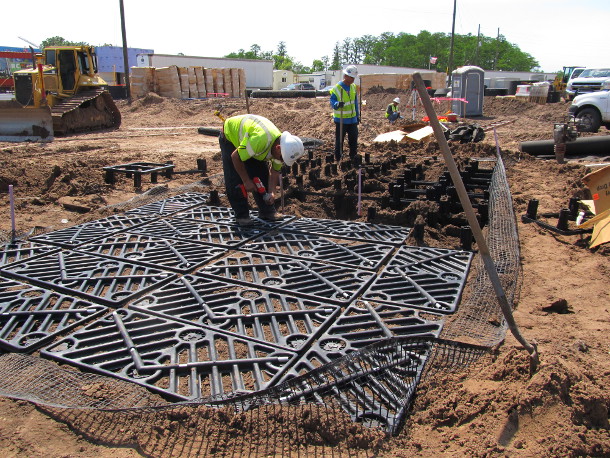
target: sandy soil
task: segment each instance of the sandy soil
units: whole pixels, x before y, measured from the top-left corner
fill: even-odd
[[[391,456],[610,456],[610,339],[610,285],[609,245],[588,249],[588,236],[562,236],[519,221],[523,279],[515,317],[525,337],[539,346],[540,366],[532,373],[527,354],[510,334],[489,359],[464,373],[446,375],[422,385],[403,433],[389,440],[338,419],[332,425],[311,420],[315,415],[298,412],[306,432],[304,441],[311,445],[333,444],[338,447],[317,450],[323,455],[345,451]],[[218,128],[222,123],[213,111],[229,116],[247,112],[244,100],[170,100],[151,95],[130,104],[118,102],[124,120],[120,130],[83,134],[57,139],[49,144],[0,144],[0,189],[4,196],[0,203],[0,231],[11,231],[7,188],[14,185],[17,233],[23,233],[35,228],[58,229],[109,214],[109,205],[125,202],[161,185],[171,192],[189,184],[222,191],[217,139],[196,133],[199,126]],[[151,431],[138,431],[137,422],[115,419],[112,438],[100,429],[104,418],[64,419],[70,426],[55,420],[25,401],[0,399],[0,449],[3,456],[172,456],[206,453],[230,454],[227,443],[273,437],[274,426],[285,425],[276,413],[259,420],[268,427],[245,427],[243,417],[215,413],[205,424],[182,422],[177,430],[171,426],[172,415],[160,415]],[[531,198],[540,200],[539,212],[558,212],[573,197],[584,198],[589,196],[581,178],[592,170],[584,165],[610,161],[610,155],[570,159],[566,165],[520,153],[520,141],[552,139],[553,122],[564,122],[568,104],[537,105],[520,99],[485,99],[484,117],[465,121],[487,127],[508,120],[496,128],[499,145],[504,155],[517,216],[524,213]],[[315,153],[323,157],[332,151],[334,131],[326,98],[276,100],[252,99],[249,112],[268,117],[282,129],[297,135],[326,141]],[[409,145],[378,145],[371,142],[379,133],[391,130],[383,117],[383,110],[396,93],[367,94],[360,134],[360,151],[378,159],[404,153],[414,164],[428,160],[430,174],[435,170],[429,158],[441,156],[435,141]],[[197,169],[197,159],[206,159],[206,176],[196,172],[175,174],[171,180],[160,176],[156,185],[145,175],[138,190],[131,179],[121,176],[115,184],[105,183],[102,167],[135,162],[174,163],[178,173]],[[343,215],[326,202],[293,200],[288,189],[285,213],[310,216],[359,218],[352,212]],[[223,435],[223,447],[163,449],[173,435],[181,435],[202,443],[215,440],[211,432],[228,425],[236,436]],[[493,155],[496,148],[493,131],[479,144],[451,145],[457,161]],[[433,215],[428,214],[428,243],[451,248],[460,243],[453,233],[434,224]],[[400,212],[379,211],[379,222],[412,224],[420,211],[412,209]],[[301,449],[287,445],[280,453],[297,455]],[[438,113],[448,108],[439,104]],[[387,192],[380,185],[377,194]],[[604,129],[596,135],[609,135]]]

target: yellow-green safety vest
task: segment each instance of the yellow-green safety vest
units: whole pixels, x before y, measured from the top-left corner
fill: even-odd
[[[242,162],[252,158],[263,161],[270,160],[274,170],[280,171],[283,164],[281,160],[273,159],[271,152],[271,148],[278,137],[281,137],[281,132],[269,119],[258,115],[247,114],[229,118],[225,121],[224,128],[224,135],[233,145],[237,145],[237,150]]]
[[[341,84],[338,83],[331,89],[331,93],[334,94],[339,102],[344,102],[344,107],[334,109],[333,114],[335,118],[353,118],[357,116],[356,106],[357,86],[351,83],[349,92],[345,90]]]
[[[392,112],[392,113],[396,112],[398,108],[396,104],[395,106],[393,103],[391,103],[387,106],[389,107],[386,109],[385,117],[388,118],[390,115],[389,110],[390,112],[390,107]]]

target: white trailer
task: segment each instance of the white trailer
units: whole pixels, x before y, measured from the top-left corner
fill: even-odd
[[[272,89],[273,81],[273,68],[274,62],[270,60],[235,59],[176,55],[156,54],[148,54],[145,53],[137,55],[137,67],[157,67],[155,68],[168,67],[174,65],[180,67],[194,67],[199,66],[207,68],[243,68],[246,75],[246,85],[247,89]]]

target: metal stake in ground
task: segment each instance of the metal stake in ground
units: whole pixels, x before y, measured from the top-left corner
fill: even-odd
[[[413,80],[429,120],[451,176],[461,204],[463,208],[477,244],[487,272],[495,291],[497,299],[507,324],[513,335],[530,354],[531,362],[534,368],[538,366],[539,361],[537,347],[529,343],[521,334],[512,314],[512,310],[504,291],[488,247],[456,164],[451,153],[450,149],[422,78],[419,73],[413,73]]]

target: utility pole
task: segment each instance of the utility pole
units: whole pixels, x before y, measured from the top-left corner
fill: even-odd
[[[478,26],[477,41],[477,43],[475,53],[475,65],[478,66],[479,66],[479,58],[480,38],[480,23]]]
[[[454,44],[455,27],[456,11],[456,6],[457,0],[454,0],[453,16],[452,25],[452,29],[450,45],[450,51],[448,69],[448,86],[451,87],[452,85],[452,76],[453,66]]]
[[[495,55],[494,60],[493,70],[496,70],[497,63],[498,59],[499,49],[500,29],[501,28],[498,28],[496,44],[496,51]]]
[[[123,54],[125,82],[127,99],[129,104],[132,102],[130,88],[129,73],[128,50],[126,37],[125,20],[124,13],[123,0],[119,0],[120,6],[121,25],[123,45]]]

